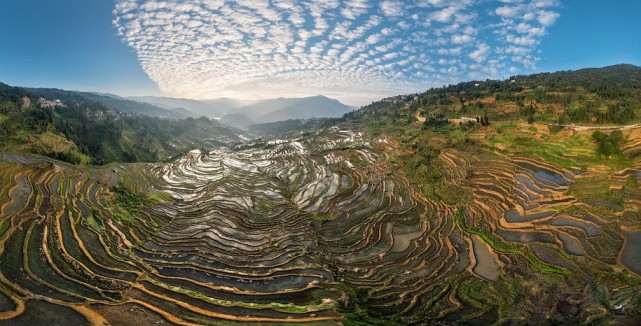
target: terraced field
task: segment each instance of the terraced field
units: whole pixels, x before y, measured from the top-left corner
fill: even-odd
[[[333,127],[296,139],[249,142],[236,148],[222,148],[206,152],[194,150],[172,164],[121,164],[98,168],[73,166],[36,156],[3,154],[0,163],[0,323],[27,325],[36,323],[116,325],[179,324],[233,325],[242,323],[377,324],[466,324],[634,321],[639,319],[641,224],[639,220],[641,167],[608,173],[568,167],[528,156],[509,155],[482,147],[443,149],[438,156],[447,187],[472,194],[466,205],[446,204],[447,200],[428,197],[385,155],[393,146],[393,140],[370,136],[345,128]]]

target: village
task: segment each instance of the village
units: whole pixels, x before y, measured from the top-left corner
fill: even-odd
[[[65,103],[64,103],[59,99],[50,100],[42,97],[40,97],[38,103],[41,108],[46,108],[53,109],[58,107],[63,108],[67,107]]]

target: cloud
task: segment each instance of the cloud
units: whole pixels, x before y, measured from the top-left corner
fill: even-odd
[[[459,44],[471,42],[474,39],[469,35],[466,34],[462,35],[452,35],[451,39],[453,44]]]
[[[549,11],[543,11],[538,14],[538,20],[542,25],[547,27],[548,26],[552,25],[560,16],[558,13]]]
[[[473,60],[478,63],[481,63],[486,60],[487,55],[490,51],[490,47],[486,44],[484,43],[480,43],[482,44],[479,44],[477,49],[470,54],[469,57]]]
[[[403,7],[403,3],[399,1],[383,1],[380,3],[380,7],[384,15],[389,17],[393,17],[402,16],[404,12]],[[418,16],[416,16],[417,20]]]
[[[496,9],[495,12],[498,15],[502,17],[514,17],[518,15],[521,11],[521,7],[517,6],[504,6]]]
[[[113,22],[122,40],[135,51],[144,70],[164,93],[189,98],[303,96],[321,93],[343,99],[358,98],[376,99],[390,94],[407,93],[470,78],[500,78],[519,70],[532,68],[537,60],[537,47],[547,30],[559,17],[557,0],[504,0],[496,1],[476,0],[323,0],[198,0],[188,1],[166,0],[115,0]]]

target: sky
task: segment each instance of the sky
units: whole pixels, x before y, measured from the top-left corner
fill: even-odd
[[[435,87],[467,80],[502,79],[513,75],[604,66],[621,63],[641,65],[641,23],[641,0],[379,0],[250,0],[236,1],[214,0],[98,0],[7,0],[0,6],[0,82],[18,86],[48,87],[129,95],[160,95],[199,99],[230,98],[249,99],[325,95],[353,105],[362,105],[390,95],[413,93]]]

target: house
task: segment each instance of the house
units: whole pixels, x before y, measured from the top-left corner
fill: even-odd
[[[479,122],[479,118],[481,117],[473,118],[465,117],[461,117],[457,119],[449,119],[448,121],[452,124],[456,126],[460,125],[461,124],[465,124],[470,122],[475,123],[475,124]]]

